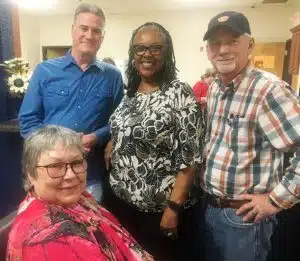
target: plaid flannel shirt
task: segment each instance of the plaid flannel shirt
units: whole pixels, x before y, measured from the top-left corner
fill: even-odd
[[[249,64],[242,73],[235,78],[228,86],[223,86],[218,76],[209,89],[207,105],[207,128],[206,145],[204,153],[206,157],[206,170],[201,184],[207,192],[221,197],[234,198],[243,193],[249,193],[253,194],[270,192],[270,197],[280,208],[288,208],[300,201],[300,156],[295,155],[291,161],[291,165],[284,174],[283,165],[283,157],[285,152],[295,149],[300,145],[300,107],[293,91],[287,84],[271,74],[254,68]]]

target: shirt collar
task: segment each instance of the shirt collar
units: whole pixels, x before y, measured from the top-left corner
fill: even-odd
[[[71,48],[67,53],[64,59],[63,69],[64,67],[64,69],[69,66],[69,65],[74,64],[78,66],[78,65],[75,59],[71,54]],[[104,71],[104,63],[100,61],[99,62],[96,58],[96,56],[91,63],[90,62],[89,68],[93,66],[95,66],[99,68],[100,70]]]
[[[249,62],[248,64],[242,72],[238,75],[226,86],[224,86],[220,78],[220,76],[219,74],[217,75],[215,80],[218,85],[222,90],[230,88],[233,91],[231,92],[236,92],[236,91],[244,78],[248,76],[252,71],[254,69],[253,65]]]

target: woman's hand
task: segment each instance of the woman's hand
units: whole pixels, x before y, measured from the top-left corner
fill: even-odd
[[[162,231],[163,231],[165,235],[173,239],[176,239],[178,236],[178,232],[177,228],[179,220],[179,213],[167,207],[164,211],[160,224],[160,227]]]
[[[112,144],[112,140],[110,140],[107,144],[105,150],[104,158],[105,160],[106,169],[108,170],[111,164],[112,152],[113,148]]]

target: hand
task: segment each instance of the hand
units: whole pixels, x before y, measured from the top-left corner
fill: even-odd
[[[243,218],[243,221],[253,221],[254,219],[254,223],[258,223],[265,218],[273,215],[281,211],[283,209],[273,206],[269,201],[269,193],[264,193],[266,194],[244,194],[239,196],[238,199],[245,200],[250,200],[250,202],[246,203],[239,208],[236,212],[237,215],[240,215],[245,214]]]
[[[90,134],[82,135],[82,141],[85,151],[89,152],[94,145],[98,142],[98,139],[96,135],[97,134],[91,133]]]
[[[165,235],[173,239],[176,239],[178,236],[178,229],[177,231],[178,222],[179,218],[178,213],[172,210],[168,207],[167,207],[164,212],[161,220],[160,225],[161,230],[165,233]]]
[[[111,163],[112,153],[113,148],[112,141],[111,139],[107,144],[105,150],[104,158],[105,160],[105,164],[107,171],[109,168]]]

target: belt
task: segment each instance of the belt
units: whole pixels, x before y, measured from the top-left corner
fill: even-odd
[[[246,203],[250,202],[250,200],[239,200],[224,198],[219,197],[211,195],[207,193],[205,193],[204,196],[204,198],[208,204],[216,208],[230,208],[237,209],[239,208]]]

